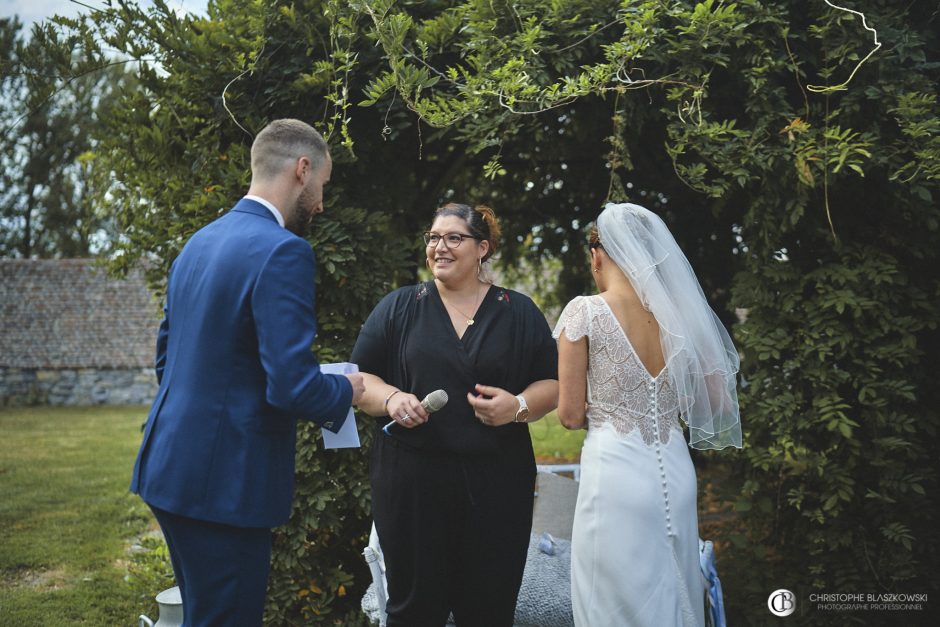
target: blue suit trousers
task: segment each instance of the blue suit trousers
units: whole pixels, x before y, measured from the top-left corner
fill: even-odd
[[[261,627],[271,557],[272,539],[271,530],[267,528],[244,528],[189,518],[175,514],[150,506],[166,538],[175,576],[181,592],[184,615],[183,627]]]

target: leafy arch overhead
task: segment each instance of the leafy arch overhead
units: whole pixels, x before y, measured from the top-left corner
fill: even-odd
[[[188,235],[226,209],[245,188],[250,136],[273,117],[296,116],[314,123],[329,135],[336,161],[326,211],[313,238],[320,266],[321,358],[346,356],[362,321],[383,292],[415,278],[421,263],[419,235],[437,203],[450,198],[489,202],[506,224],[499,269],[529,287],[546,311],[590,289],[585,254],[585,231],[606,199],[632,200],[659,212],[671,227],[743,354],[741,399],[746,448],[698,457],[704,490],[730,511],[701,519],[717,545],[730,618],[739,623],[760,622],[769,593],[791,581],[798,594],[820,591],[926,591],[935,585],[928,568],[937,561],[937,477],[930,450],[938,429],[937,355],[940,146],[937,7],[931,2],[792,0],[687,1],[594,0],[379,0],[211,1],[204,17],[179,16],[160,0],[148,10],[120,0],[83,18],[42,25],[32,36],[57,58],[57,72],[32,76],[37,86],[54,90],[71,77],[121,58],[132,60],[137,79],[120,93],[96,145],[93,164],[109,183],[96,200],[121,226],[110,256],[117,270],[142,257],[151,258],[155,285]],[[365,457],[319,450],[316,433],[301,433],[297,503],[292,523],[278,532],[268,614],[270,622],[352,623],[367,576],[359,555],[369,522]],[[826,624],[829,615],[809,609],[804,622]]]

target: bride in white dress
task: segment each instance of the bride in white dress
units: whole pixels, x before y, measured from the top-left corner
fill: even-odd
[[[581,477],[572,538],[571,584],[575,624],[580,627],[627,626],[704,626],[704,583],[699,564],[696,476],[679,418],[689,426],[690,445],[700,449],[742,445],[735,381],[739,360],[728,334],[707,303],[695,275],[663,222],[654,213],[634,204],[606,206],[591,237],[592,270],[600,295],[574,298],[563,311],[554,333],[559,340],[559,417],[566,428],[588,428],[581,458]]]

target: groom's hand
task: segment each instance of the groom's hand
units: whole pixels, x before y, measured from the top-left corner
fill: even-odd
[[[345,375],[352,385],[353,396],[352,397],[352,405],[357,406],[362,397],[365,390],[365,385],[363,377],[360,373],[349,373]]]

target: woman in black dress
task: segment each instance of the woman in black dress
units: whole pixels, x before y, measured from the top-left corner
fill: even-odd
[[[435,280],[394,290],[376,306],[360,332],[351,358],[365,375],[366,391],[358,407],[377,418],[370,472],[373,516],[387,566],[388,626],[442,627],[451,611],[459,627],[511,627],[530,536],[536,466],[527,424],[553,410],[557,403],[557,349],[545,317],[525,295],[487,283],[481,278],[482,264],[495,252],[500,229],[491,209],[451,203],[437,210],[431,229],[425,234],[427,261]],[[447,392],[449,403],[429,416],[419,401],[438,388]],[[396,423],[384,431],[380,430],[390,417]]]

